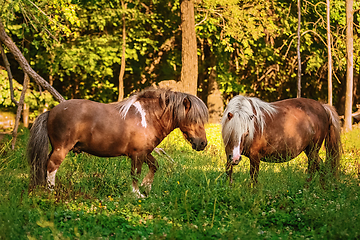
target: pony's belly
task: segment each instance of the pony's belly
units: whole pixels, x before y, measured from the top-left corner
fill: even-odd
[[[83,144],[79,143],[77,144],[76,144],[72,150],[74,153],[78,153],[85,152],[95,156],[102,157],[115,157],[119,156],[126,155],[124,150],[115,148],[106,148],[102,147],[100,148],[97,146],[84,146]]]
[[[128,135],[124,133],[121,138],[108,136],[107,138],[100,138],[94,141],[94,138],[79,142],[74,146],[73,151],[81,151],[100,157],[107,157],[128,156],[130,157],[134,155],[146,155],[152,151],[155,146],[152,144],[149,144],[155,142],[151,139],[150,139],[145,135],[141,133]]]
[[[261,161],[265,162],[274,163],[280,163],[287,162],[293,159],[299,155],[301,153],[288,153],[290,152],[285,153],[281,153],[277,152],[277,153],[270,154],[265,156],[261,158]]]

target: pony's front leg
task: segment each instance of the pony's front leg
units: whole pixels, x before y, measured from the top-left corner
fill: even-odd
[[[229,184],[231,185],[233,182],[232,174],[233,172],[233,166],[231,162],[232,161],[228,161],[226,165],[226,173],[229,179]]]
[[[143,180],[141,184],[145,189],[146,194],[149,194],[151,190],[152,182],[153,184],[154,175],[157,170],[159,166],[157,160],[151,154],[148,154],[146,160],[145,160],[149,168],[149,172],[148,173]]]
[[[254,187],[258,182],[257,180],[259,171],[260,160],[256,160],[250,159],[250,172],[251,182],[253,185]]]
[[[136,156],[132,157],[131,158],[131,167],[132,185],[132,190],[138,198],[142,198],[146,197],[142,194],[140,192],[138,185],[138,178],[140,177],[142,165],[143,163],[142,159]]]

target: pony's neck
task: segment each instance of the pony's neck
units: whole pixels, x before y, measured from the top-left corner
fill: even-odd
[[[178,127],[178,125],[174,119],[173,116],[173,112],[171,111],[164,111],[158,104],[155,108],[155,104],[150,102],[150,104],[149,102],[145,108],[146,108],[149,115],[148,117],[151,119],[151,124],[157,132],[159,134],[157,134],[161,140],[164,138],[171,132],[176,128]]]
[[[160,131],[164,136],[165,137],[171,132],[175,129],[179,127],[179,123],[176,122],[172,115],[174,113],[170,112],[166,112],[168,113],[164,113],[160,118],[158,122],[159,122],[159,128],[161,129]]]

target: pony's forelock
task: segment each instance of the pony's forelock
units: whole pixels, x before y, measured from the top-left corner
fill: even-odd
[[[247,97],[239,95],[231,99],[225,110],[221,121],[222,127],[222,133],[223,139],[225,146],[227,146],[231,138],[238,139],[244,134],[248,132],[248,136],[245,140],[245,147],[253,140],[255,131],[256,125],[262,135],[265,125],[265,116],[267,115],[271,116],[277,111],[275,107],[270,103],[264,102],[257,98]],[[231,113],[232,117],[229,121],[228,114]]]
[[[186,94],[186,99],[187,97],[190,102],[190,108],[186,115],[187,121],[198,124],[204,124],[208,122],[209,115],[208,110],[208,109],[202,100],[196,96],[188,94]]]

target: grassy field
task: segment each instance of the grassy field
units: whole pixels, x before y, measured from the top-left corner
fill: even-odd
[[[15,151],[9,150],[9,139],[5,139],[0,148],[0,239],[360,239],[360,176],[358,163],[360,163],[360,128],[356,126],[353,131],[342,136],[344,152],[341,163],[341,172],[339,180],[329,182],[323,187],[319,184],[319,174],[307,185],[306,180],[307,159],[303,154],[288,163],[280,164],[270,164],[264,163],[260,164],[259,185],[254,188],[249,187],[249,160],[245,158],[234,170],[234,183],[230,188],[224,173],[225,159],[219,125],[207,125],[208,146],[204,152],[194,152],[178,131],[173,132],[160,145],[176,162],[172,163],[163,156],[152,153],[159,160],[160,168],[156,175],[150,195],[144,199],[136,199],[131,191],[130,160],[124,157],[112,158],[99,158],[85,154],[69,154],[61,166],[57,174],[57,184],[54,192],[38,191],[28,194],[28,167],[25,153],[28,131],[24,128]],[[144,165],[143,170],[143,177],[148,170]]]

